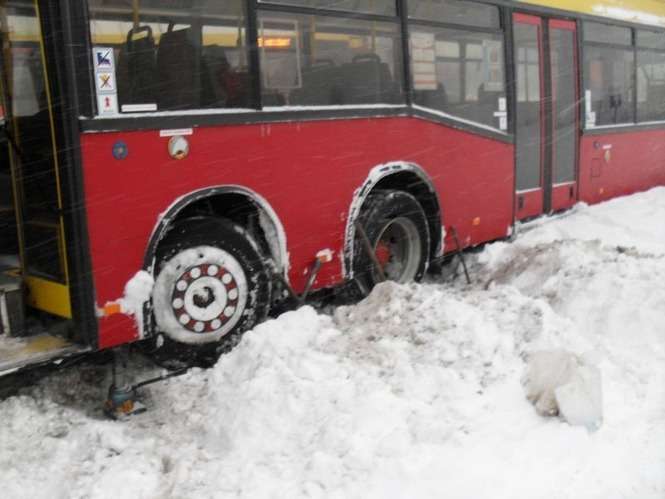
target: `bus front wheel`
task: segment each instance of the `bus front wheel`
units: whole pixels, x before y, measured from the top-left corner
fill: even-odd
[[[197,364],[211,364],[222,353],[235,345],[241,334],[265,318],[269,310],[271,285],[269,267],[257,244],[247,231],[225,218],[197,217],[178,222],[169,232],[159,247],[156,257],[156,278],[152,296],[153,316],[158,335],[159,357],[175,358]]]

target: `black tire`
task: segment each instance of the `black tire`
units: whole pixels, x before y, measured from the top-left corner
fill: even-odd
[[[247,231],[227,219],[207,217],[195,217],[178,222],[160,244],[156,255],[155,268],[155,284],[152,296],[153,321],[156,333],[153,351],[155,359],[162,362],[169,360],[195,365],[212,365],[219,356],[237,344],[241,334],[264,319],[269,311],[271,292],[271,281],[268,262],[262,254],[258,245]]]
[[[388,279],[399,282],[420,281],[427,270],[429,258],[430,238],[427,218],[419,202],[409,193],[393,190],[379,190],[369,194],[363,205],[358,220],[364,229]],[[375,263],[367,252],[360,235],[356,229],[354,248],[354,276],[362,288],[369,292],[380,279]],[[386,242],[390,247],[394,238],[396,247],[403,245],[404,249],[397,258],[393,251],[389,251],[389,260],[382,259],[379,251]],[[396,270],[391,273],[391,264]],[[392,262],[395,258],[401,261]]]

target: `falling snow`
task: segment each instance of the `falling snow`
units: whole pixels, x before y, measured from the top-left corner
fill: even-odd
[[[363,302],[325,314],[307,306],[262,324],[246,334],[240,344],[209,370],[197,370],[143,390],[148,412],[122,422],[104,421],[99,408],[108,376],[106,368],[88,364],[60,371],[0,402],[0,480],[5,498],[226,498],[517,498],[654,499],[665,495],[665,188],[658,189],[594,206],[578,205],[569,213],[518,226],[515,241],[494,243],[469,258],[473,285],[438,277],[418,285],[381,284]],[[532,354],[545,350],[566,350],[598,371],[602,384],[602,424],[595,431],[538,414],[526,396],[521,382]],[[136,358],[126,374],[141,380],[155,371]]]

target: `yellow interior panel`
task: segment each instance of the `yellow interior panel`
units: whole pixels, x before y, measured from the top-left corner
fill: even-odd
[[[63,284],[29,275],[25,275],[25,281],[29,289],[28,304],[33,307],[65,318],[72,318],[69,290],[68,286]]]

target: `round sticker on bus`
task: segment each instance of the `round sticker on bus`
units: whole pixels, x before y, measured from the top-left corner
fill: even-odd
[[[126,143],[123,141],[118,141],[113,145],[112,152],[114,158],[118,160],[122,160],[126,158],[128,154],[128,149]]]
[[[168,150],[171,157],[179,160],[184,158],[188,155],[189,151],[189,144],[186,138],[180,135],[176,135],[171,138],[168,143]]]

